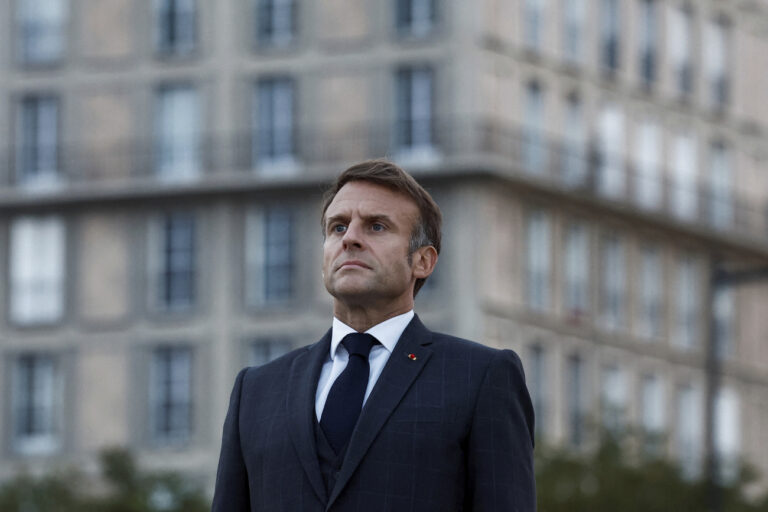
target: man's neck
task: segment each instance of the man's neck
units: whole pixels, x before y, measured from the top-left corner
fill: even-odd
[[[355,307],[350,308],[341,304],[337,301],[334,305],[334,316],[345,324],[353,328],[358,332],[364,332],[374,326],[394,317],[408,312],[413,309],[413,303],[390,309],[378,309]]]

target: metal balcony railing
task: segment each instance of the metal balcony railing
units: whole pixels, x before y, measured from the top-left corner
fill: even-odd
[[[440,170],[452,165],[468,170],[488,168],[512,178],[590,199],[606,201],[671,220],[739,235],[768,243],[768,201],[737,196],[732,185],[729,190],[718,189],[700,178],[683,180],[666,168],[649,168],[619,155],[600,151],[596,141],[588,139],[579,142],[557,139],[491,120],[436,119],[429,123],[419,120],[408,131],[409,137],[396,136],[403,123],[371,123],[367,125],[337,128],[331,123],[323,127],[293,126],[268,131],[172,138],[162,141],[146,139],[36,149],[57,156],[58,168],[24,169],[24,162],[35,162],[35,158],[20,158],[12,148],[0,163],[0,196],[67,193],[72,190],[90,190],[203,184],[220,180],[298,179],[313,176],[325,179],[330,169],[340,170],[355,161],[371,157],[389,157],[414,170]],[[708,165],[704,162],[699,173],[706,174]],[[732,183],[736,176],[735,168],[731,173]]]

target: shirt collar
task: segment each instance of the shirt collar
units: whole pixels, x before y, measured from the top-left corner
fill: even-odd
[[[414,311],[411,310],[406,313],[390,318],[372,327],[365,332],[374,336],[389,353],[392,352],[400,337],[407,326],[415,315]],[[330,352],[331,360],[336,358],[337,350],[342,340],[346,335],[357,331],[335,317],[333,319]]]

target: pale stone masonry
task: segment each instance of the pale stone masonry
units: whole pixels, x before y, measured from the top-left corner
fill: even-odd
[[[180,0],[11,0],[0,4],[0,332],[0,477],[74,461],[90,467],[103,446],[128,445],[147,466],[180,469],[212,485],[230,387],[237,370],[318,339],[330,324],[330,302],[320,280],[319,198],[324,185],[348,164],[369,157],[391,157],[419,177],[445,210],[445,235],[439,270],[418,297],[418,311],[429,327],[519,351],[537,407],[540,442],[587,448],[596,440],[587,424],[638,425],[666,434],[660,448],[693,475],[701,471],[705,450],[706,316],[703,311],[711,255],[737,267],[768,263],[768,215],[765,138],[768,134],[768,1],[546,0],[427,1]],[[726,469],[741,455],[768,476],[768,340],[768,285],[750,283],[717,300],[725,343],[716,439]]]

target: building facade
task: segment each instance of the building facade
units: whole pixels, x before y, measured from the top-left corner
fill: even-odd
[[[445,212],[445,240],[438,270],[419,294],[417,310],[430,327],[520,352],[534,401],[540,441],[582,449],[594,442],[596,424],[613,431],[640,426],[648,449],[674,457],[691,477],[701,473],[706,450],[708,402],[714,409],[714,443],[726,477],[742,456],[768,475],[768,357],[764,309],[768,288],[759,282],[716,293],[714,300],[722,387],[707,401],[707,281],[714,257],[734,267],[761,266],[768,260],[768,229],[765,137],[768,133],[768,78],[763,57],[768,49],[768,2],[697,0],[399,0],[395,1],[201,0],[8,0],[0,4],[4,48],[0,59],[0,478],[59,462],[90,464],[103,446],[128,446],[150,467],[181,469],[212,485],[230,387],[237,371],[318,339],[330,325],[331,303],[321,283],[320,194],[331,178],[356,160],[386,156],[400,163],[428,187]]]

